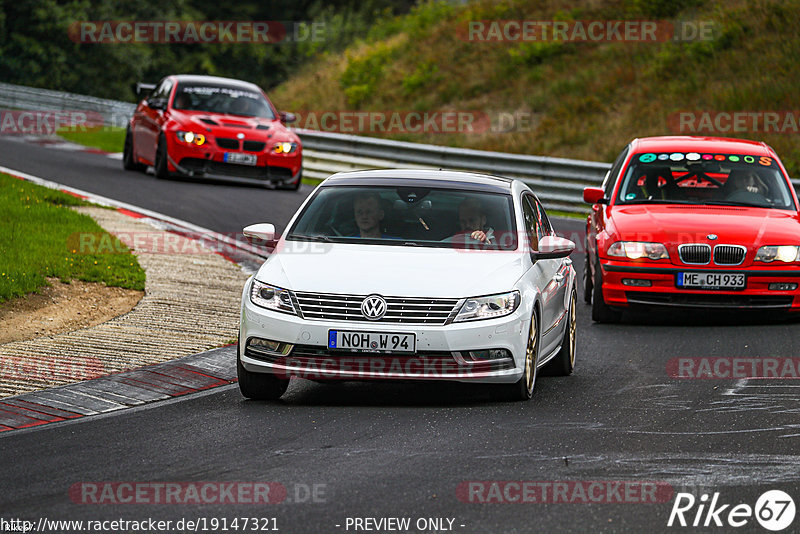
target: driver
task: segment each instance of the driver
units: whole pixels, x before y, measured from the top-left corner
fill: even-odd
[[[384,218],[384,211],[380,205],[380,196],[376,193],[362,193],[357,196],[354,201],[354,216],[358,231],[356,237],[367,238],[379,238],[386,237],[381,233],[380,225]]]
[[[459,223],[462,233],[469,233],[471,238],[482,243],[491,244],[494,242],[494,233],[492,228],[486,226],[487,219],[484,211],[478,199],[472,198],[467,198],[459,205]]]
[[[755,170],[749,169],[739,172],[732,172],[729,178],[731,183],[731,186],[729,196],[738,192],[746,192],[763,195],[766,192],[767,188]]]
[[[231,112],[232,114],[249,116],[247,115],[253,115],[252,110],[251,104],[249,99],[245,97],[240,97],[235,100],[231,106]]]

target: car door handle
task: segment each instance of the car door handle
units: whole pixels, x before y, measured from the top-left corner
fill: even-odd
[[[553,278],[554,281],[558,282],[562,282],[564,278],[564,275],[559,273],[560,274],[556,274]]]
[[[567,258],[564,262],[564,265],[569,266],[573,263],[571,259]]]

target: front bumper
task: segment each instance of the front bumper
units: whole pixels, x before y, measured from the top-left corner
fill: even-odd
[[[411,324],[387,324],[357,321],[331,321],[300,319],[296,316],[268,310],[255,306],[247,298],[242,307],[240,330],[239,357],[246,371],[271,373],[284,378],[297,377],[318,380],[357,380],[380,379],[403,380],[440,380],[466,382],[499,383],[517,382],[522,376],[526,345],[527,323],[521,308],[510,315],[502,318],[438,326]],[[415,333],[417,353],[413,354],[393,353],[386,354],[328,351],[327,344],[329,330],[340,330],[391,333]],[[266,352],[247,347],[252,338],[258,338],[292,344],[291,352],[285,355]],[[470,351],[506,350],[511,356],[507,359],[473,361]]]
[[[739,268],[701,267],[693,266],[679,267],[666,263],[660,265],[601,260],[603,275],[602,293],[607,305],[617,307],[627,307],[633,305],[681,307],[690,308],[765,309],[800,311],[800,287],[792,291],[770,290],[768,286],[772,283],[800,283],[800,269],[783,268],[771,269],[754,267],[745,269]],[[741,290],[707,290],[678,288],[676,284],[677,272],[711,271],[746,275],[746,287]],[[623,280],[650,281],[651,287],[640,287],[623,284]]]
[[[168,168],[170,172],[183,176],[228,181],[247,184],[292,185],[302,178],[302,148],[291,154],[279,155],[266,152],[244,152],[256,156],[256,165],[247,165],[224,162],[225,152],[242,152],[241,150],[226,150],[213,146],[213,140],[200,147],[188,146],[176,141],[168,144]]]

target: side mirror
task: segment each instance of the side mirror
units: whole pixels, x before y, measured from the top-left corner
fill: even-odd
[[[598,187],[586,187],[583,191],[583,198],[584,202],[591,204],[595,204],[599,203],[604,204],[609,201],[604,197],[605,193],[603,189]]]
[[[275,226],[270,223],[257,223],[246,227],[242,230],[245,237],[258,240],[264,243],[275,242]]]
[[[576,248],[576,244],[568,239],[558,236],[545,236],[538,242],[538,251],[530,251],[534,259],[552,259],[568,257]]]
[[[133,90],[136,95],[138,100],[142,100],[151,93],[155,89],[156,85],[138,82],[133,85]]]
[[[285,124],[294,123],[297,119],[296,120],[296,115],[293,113],[284,111],[280,111],[279,114],[280,121]]]

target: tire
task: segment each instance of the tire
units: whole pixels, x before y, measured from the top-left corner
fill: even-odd
[[[571,375],[574,369],[575,361],[575,349],[577,325],[576,315],[577,299],[575,290],[571,292],[570,306],[567,312],[568,322],[565,331],[560,351],[547,365],[543,370],[550,376],[567,376]]]
[[[136,161],[134,157],[133,144],[133,137],[130,126],[127,127],[125,137],[122,162],[124,170],[135,171],[141,171],[145,170],[146,166]]]
[[[537,368],[539,357],[539,348],[540,342],[538,314],[535,308],[531,318],[526,353],[525,367],[523,375],[516,383],[504,385],[505,391],[505,399],[512,401],[528,401],[532,396],[534,391],[537,374]]]
[[[587,245],[585,256],[584,268],[582,280],[582,293],[583,299],[586,304],[591,304],[592,298],[593,285],[591,275],[591,269],[589,252]]]
[[[169,173],[167,159],[166,139],[162,135],[159,139],[159,141],[156,152],[154,169],[155,171],[155,176],[160,179],[165,179],[169,177]]]
[[[289,379],[281,379],[270,373],[256,373],[245,370],[237,354],[237,371],[239,388],[242,395],[247,398],[255,400],[277,400],[284,394],[288,387]]]
[[[603,298],[602,291],[602,276],[600,263],[598,258],[597,267],[593,281],[593,286],[591,306],[592,306],[592,320],[601,323],[616,323],[620,321],[621,317],[621,312],[613,309],[606,304]]]

